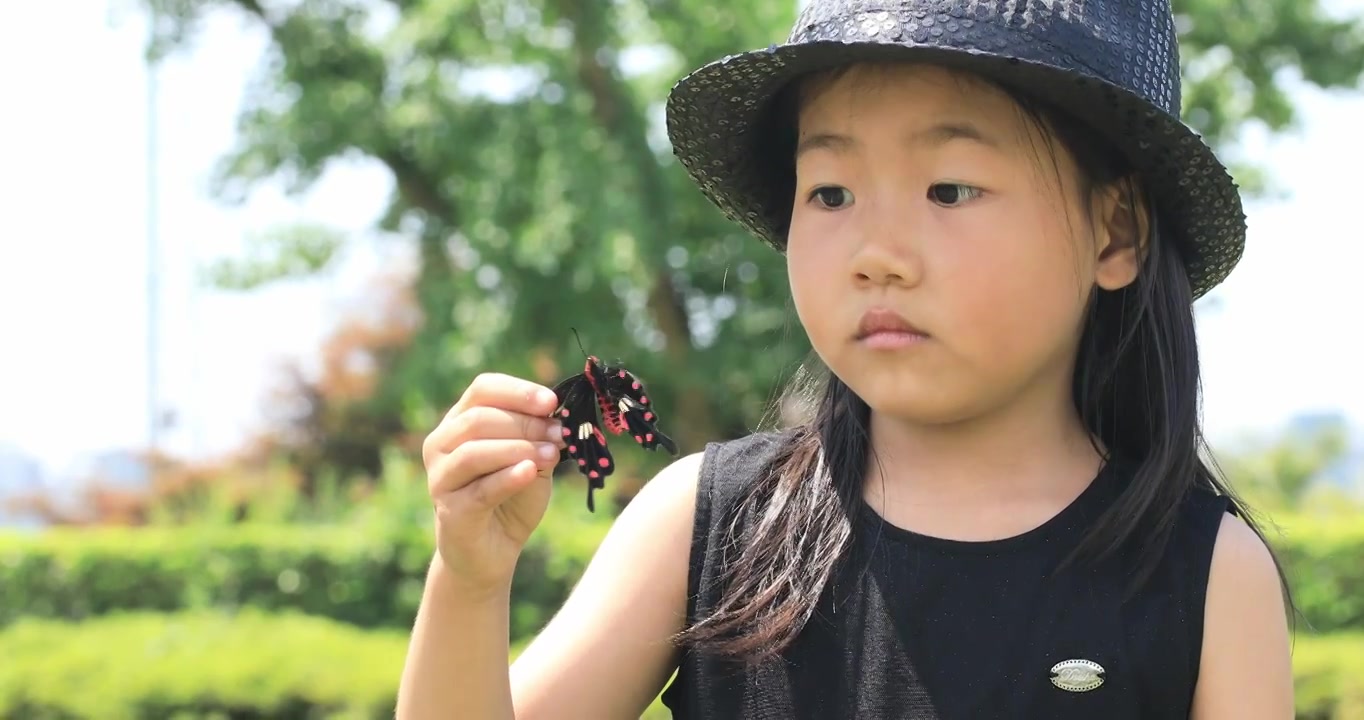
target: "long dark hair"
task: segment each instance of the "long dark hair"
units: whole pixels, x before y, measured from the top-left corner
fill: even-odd
[[[1197,402],[1200,378],[1191,286],[1177,249],[1160,226],[1158,209],[1145,204],[1150,232],[1143,246],[1140,272],[1133,283],[1118,291],[1092,290],[1071,384],[1074,404],[1097,449],[1132,462],[1131,480],[1062,564],[1099,561],[1122,548],[1135,547],[1138,562],[1129,592],[1148,579],[1170,539],[1181,503],[1194,488],[1203,488],[1228,497],[1233,510],[1264,540],[1264,534],[1245,506],[1215,470],[1201,427]],[[778,655],[804,627],[832,575],[848,552],[859,513],[867,512],[861,500],[864,471],[872,454],[869,405],[812,357],[790,385],[778,406],[801,401],[813,413],[793,429],[766,474],[752,484],[735,509],[724,551],[723,591],[714,611],[683,631],[678,639],[699,651],[755,662]],[[1131,163],[1091,129],[1015,90],[1000,86],[1042,131],[1054,161],[1053,137],[1067,149],[1079,168],[1081,198],[1120,182],[1135,210],[1142,188],[1131,182]],[[801,86],[795,83],[772,105],[770,132],[757,133],[766,160],[787,169],[773,189],[772,201],[789,204],[794,193],[793,152]],[[1278,570],[1287,603],[1293,605],[1282,567]],[[817,78],[827,80],[848,68]]]

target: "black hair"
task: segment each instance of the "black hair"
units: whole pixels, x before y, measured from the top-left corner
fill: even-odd
[[[1132,549],[1138,562],[1128,591],[1134,591],[1149,578],[1170,540],[1181,504],[1197,488],[1229,497],[1230,507],[1264,541],[1264,533],[1215,468],[1202,431],[1197,402],[1200,377],[1191,285],[1174,238],[1161,226],[1159,209],[1139,202],[1143,191],[1127,158],[1087,126],[1017,90],[997,84],[1042,131],[1055,161],[1054,137],[1077,162],[1082,199],[1116,185],[1126,190],[1130,208],[1145,208],[1149,232],[1140,246],[1140,269],[1131,285],[1112,291],[1094,287],[1088,302],[1073,375],[1072,398],[1079,415],[1104,459],[1123,458],[1131,468],[1130,479],[1063,564],[1098,561],[1120,550]],[[724,590],[714,612],[684,630],[677,638],[699,650],[755,662],[780,653],[798,634],[811,615],[822,592],[849,549],[858,515],[867,511],[862,501],[864,473],[872,454],[869,404],[812,357],[777,405],[804,400],[812,416],[792,430],[777,457],[737,504],[725,550]],[[754,135],[764,144],[757,149],[776,168],[771,201],[789,206],[794,193],[794,147],[802,84],[790,85],[772,105],[770,126]],[[1276,559],[1286,603],[1293,607],[1287,580]]]

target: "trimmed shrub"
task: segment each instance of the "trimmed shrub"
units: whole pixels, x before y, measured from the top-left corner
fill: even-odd
[[[429,524],[351,525],[217,525],[166,527],[58,529],[29,534],[0,534],[0,628],[24,616],[80,619],[122,610],[172,611],[203,608],[289,610],[336,619],[359,627],[411,628],[435,545]],[[523,553],[513,582],[512,636],[519,639],[537,631],[561,605],[611,524],[607,513],[584,517],[579,496],[561,492]]]
[[[408,638],[398,631],[365,631],[323,618],[247,611],[235,616],[212,612],[118,614],[82,622],[22,619],[0,632],[0,716],[5,720],[161,720],[199,718],[250,718],[254,720],[391,720]]]
[[[1364,720],[1364,633],[1352,632],[1320,636],[1299,636],[1295,643],[1293,660],[1295,684],[1296,717],[1300,720]]]
[[[24,615],[77,619],[123,610],[159,610],[253,607],[266,610],[292,609],[361,626],[410,626],[431,552],[412,537],[372,537],[345,527],[265,526],[243,525],[164,528],[104,528],[74,531],[56,530],[30,536],[0,540],[0,626]]]
[[[1364,630],[1364,513],[1323,518],[1291,517],[1279,518],[1276,523],[1282,535],[1269,532],[1269,540],[1279,554],[1290,580],[1293,599],[1310,627],[1301,629],[1322,633],[1346,629]]]

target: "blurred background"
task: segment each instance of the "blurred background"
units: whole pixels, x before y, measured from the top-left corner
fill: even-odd
[[[0,11],[0,71],[9,100],[0,119],[0,707],[0,718],[388,718],[433,539],[418,445],[476,372],[491,368],[548,383],[582,368],[572,326],[590,353],[624,361],[643,378],[684,453],[751,430],[808,349],[789,305],[781,260],[714,212],[670,157],[660,103],[685,71],[724,54],[783,40],[799,6],[795,0],[81,0],[6,4]],[[1364,379],[1360,359],[1358,166],[1364,159],[1364,0],[1174,0],[1183,42],[1185,118],[1214,142],[1248,192],[1249,248],[1233,277],[1198,305],[1208,435],[1234,486],[1264,513],[1301,608],[1294,659],[1300,718],[1364,718]],[[518,570],[513,603],[513,656],[562,602],[617,510],[666,459],[626,449],[596,515],[586,513],[580,477],[567,473]]]

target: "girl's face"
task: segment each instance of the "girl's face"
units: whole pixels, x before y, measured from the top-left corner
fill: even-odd
[[[832,371],[877,411],[915,422],[942,423],[970,419],[1029,395],[1068,402],[1073,359],[1089,293],[1096,284],[1113,289],[1132,281],[1137,269],[1132,214],[1116,191],[1083,198],[1075,163],[1061,145],[1044,137],[1007,95],[980,82],[933,67],[901,65],[888,67],[859,66],[809,90],[801,106],[796,167],[796,192],[787,249],[789,278],[797,311],[815,349]]]

